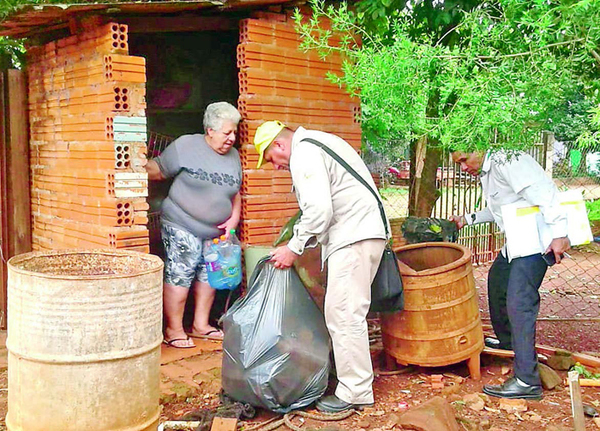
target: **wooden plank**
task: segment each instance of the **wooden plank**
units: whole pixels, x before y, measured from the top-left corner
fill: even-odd
[[[568,374],[568,380],[571,400],[572,408],[572,413],[574,421],[574,431],[584,431],[586,430],[580,386],[579,381],[579,373],[576,371],[570,371]]]
[[[575,352],[571,352],[573,359],[583,365],[595,368],[600,368],[600,357],[582,353]],[[539,358],[544,358],[544,360],[549,357],[554,355],[558,349],[554,347],[540,344],[536,344],[535,348]],[[484,348],[484,353],[502,357],[514,357],[514,352],[505,350],[488,348]],[[491,325],[483,324],[483,329],[486,336],[495,336],[489,331],[492,329]]]
[[[600,368],[600,358],[590,355],[578,353],[572,353],[572,356],[575,361],[587,366],[594,368]],[[538,355],[538,359],[545,362],[549,357],[554,355],[557,349],[555,348],[543,345],[536,345],[536,350]],[[484,347],[483,352],[484,353],[499,357],[512,358],[514,357],[514,352],[509,350],[497,349],[486,347]]]
[[[598,357],[582,353],[572,352],[572,356],[575,361],[587,366],[594,368],[600,368],[600,358]],[[544,345],[536,344],[536,351],[543,354],[547,356],[551,356],[556,353],[557,349],[553,347]]]
[[[211,431],[237,431],[237,418],[229,418],[215,417],[212,422]]]
[[[0,305],[0,328],[5,329],[7,325],[6,317],[7,297],[7,272],[6,261],[11,257],[31,250],[31,220],[29,174],[29,153],[27,103],[26,80],[22,71],[9,69],[0,71],[1,80],[0,92],[0,190],[2,198],[0,208],[1,215],[0,246],[2,263],[1,268]]]
[[[23,253],[31,251],[31,211],[30,206],[29,155],[27,102],[26,80],[23,71],[11,69],[7,71],[7,95],[8,113],[7,117],[8,139],[8,179],[7,183],[10,193],[8,201],[8,229],[10,234],[8,252],[10,257]]]
[[[7,203],[7,152],[6,129],[6,119],[5,115],[6,111],[5,100],[5,74],[0,69],[0,328],[6,328],[6,315],[7,269],[5,257],[8,255],[7,239],[8,239]]]
[[[514,358],[514,353],[512,350],[498,349],[490,348],[486,346],[483,350],[482,353],[488,354],[494,356],[506,358]],[[544,354],[538,351],[537,356],[539,361],[546,362],[548,359]]]
[[[600,380],[598,379],[592,379],[580,378],[579,381],[580,386],[583,387],[600,387]]]

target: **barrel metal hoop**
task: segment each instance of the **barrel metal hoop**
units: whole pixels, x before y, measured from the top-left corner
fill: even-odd
[[[412,311],[428,311],[433,310],[446,309],[458,305],[467,301],[474,297],[476,294],[476,292],[472,290],[463,295],[449,302],[445,302],[440,304],[428,305],[416,307],[412,307],[405,302],[405,306],[403,312]]]
[[[383,334],[395,338],[399,338],[403,340],[414,341],[430,341],[443,340],[457,336],[462,335],[472,330],[481,324],[480,320],[481,319],[477,318],[467,325],[455,330],[451,331],[446,330],[431,334],[420,334],[416,336],[404,334],[400,337],[396,337],[390,332],[383,331]]]
[[[438,288],[442,286],[438,278],[429,283],[424,279],[432,276],[427,276],[421,277],[402,274],[403,277],[404,289],[408,291],[413,290],[425,290],[434,288]],[[472,271],[472,267],[468,266],[460,271],[453,271],[445,274],[444,280],[444,284],[450,284],[463,278],[466,278]]]
[[[93,362],[106,362],[134,358],[145,354],[159,347],[162,343],[162,334],[155,342],[137,349],[121,351],[110,354],[93,354],[78,356],[76,358],[60,355],[49,356],[42,358],[32,356],[13,351],[8,341],[6,344],[8,351],[19,358],[39,363],[68,364],[83,364]]]
[[[483,349],[481,342],[481,345],[475,344],[470,348],[465,350],[462,350],[451,355],[445,355],[441,357],[414,358],[409,355],[398,354],[392,350],[393,351],[387,352],[396,359],[400,363],[407,365],[409,364],[428,367],[435,367],[453,364],[470,358],[476,354],[480,354]]]

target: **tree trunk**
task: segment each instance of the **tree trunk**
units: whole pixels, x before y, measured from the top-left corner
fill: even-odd
[[[436,174],[441,158],[441,151],[438,146],[427,137],[424,137],[417,141],[411,144],[410,184],[409,195],[409,216],[426,217],[430,217],[436,201],[439,196],[439,191],[436,187]]]
[[[590,152],[590,148],[581,148],[581,157],[578,168],[578,174],[582,176],[586,176],[588,175],[587,162],[587,157]]]

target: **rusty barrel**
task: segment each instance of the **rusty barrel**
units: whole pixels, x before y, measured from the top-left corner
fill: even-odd
[[[400,312],[381,316],[382,335],[384,351],[399,363],[426,366],[441,366],[460,362],[480,353],[483,348],[483,334],[471,262],[471,252],[467,248],[453,243],[437,242],[430,242],[403,246],[395,249],[399,262],[405,293],[405,309]]]
[[[8,411],[6,422],[8,431],[106,431],[111,430],[144,431],[157,430],[159,418],[160,348],[162,340],[162,261],[158,257],[141,253],[116,250],[78,251],[33,252],[15,256],[8,261]]]

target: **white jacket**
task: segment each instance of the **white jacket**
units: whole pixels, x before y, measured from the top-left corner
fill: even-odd
[[[334,151],[365,179],[372,188],[376,188],[368,169],[356,151],[344,140],[332,134],[310,130],[299,127],[293,135],[290,162],[290,172],[302,215],[294,227],[294,234],[288,244],[289,248],[297,254],[302,254],[305,247],[314,247],[318,241],[322,246],[322,259],[324,263],[333,252],[349,244],[368,239],[386,239],[385,229],[377,202],[372,193],[341,165],[322,149],[309,142],[300,142],[305,138],[311,138],[319,141]]]
[[[480,180],[487,205],[485,209],[465,216],[468,224],[474,224],[493,221],[497,223],[500,229],[504,231],[505,227],[502,215],[502,206],[515,203],[524,203],[539,206],[544,220],[551,230],[553,239],[567,236],[567,217],[558,199],[558,190],[551,178],[547,175],[539,164],[529,155],[525,153],[515,154],[510,160],[505,153],[487,153],[483,162],[480,176]],[[502,251],[510,262],[512,257],[505,246]],[[541,245],[545,248],[548,247],[549,243]]]

